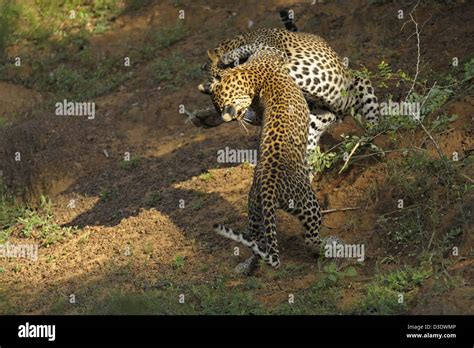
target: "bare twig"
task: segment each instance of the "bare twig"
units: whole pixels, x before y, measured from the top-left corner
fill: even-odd
[[[468,176],[462,173],[459,173],[459,175],[463,177],[469,181],[469,182],[474,183],[474,180]]]
[[[341,173],[345,170],[348,165],[348,163],[354,153],[359,146],[360,146],[361,142],[362,139],[359,139],[359,140],[352,150],[345,162],[343,166],[338,173],[339,174]]]
[[[431,245],[433,241],[434,236],[436,232],[436,229],[434,229],[429,241],[428,245],[427,250],[430,250]]]
[[[414,13],[416,9],[420,2],[421,1],[418,1],[409,14],[410,18],[410,21],[406,21],[403,25],[401,29],[401,31],[402,31],[406,24],[410,22],[414,23],[415,27],[415,33],[414,33],[407,38],[407,40],[411,38],[414,35],[416,35],[417,41],[417,55],[416,70],[412,85],[405,99],[406,102],[414,89],[416,84],[420,69],[419,69],[421,53],[420,42],[420,31],[418,27],[418,23],[414,18],[412,14],[413,13]]]
[[[412,85],[405,99],[406,102],[410,96],[413,92],[416,85],[420,69],[419,69],[421,53],[420,42],[420,32],[418,25],[418,23],[413,16],[413,14],[421,1],[418,1],[409,14],[410,20],[404,23],[401,29],[402,30],[407,23],[412,22],[415,26],[415,33],[409,36],[408,40],[411,36],[416,35],[417,41],[417,55],[416,70]],[[418,121],[424,132],[426,133],[433,143],[438,154],[440,158],[443,158],[443,154],[438,144],[434,138],[422,122],[421,118],[417,118],[415,114],[413,114],[414,119]],[[423,107],[433,89],[436,85],[437,82],[435,82],[425,97],[420,107],[419,111],[421,114],[421,110]],[[423,28],[427,21],[425,21],[422,28]]]
[[[324,214],[336,212],[342,211],[357,210],[361,208],[359,207],[348,207],[346,208],[339,208],[324,210],[321,211],[322,214]]]
[[[422,122],[421,118],[417,118],[420,125],[429,138],[431,139],[440,158],[440,159],[444,157],[439,145],[431,134]],[[419,109],[420,114],[423,107],[430,95],[437,83],[437,81],[435,81],[433,85],[428,92],[423,101]],[[413,114],[414,118],[417,119],[415,114]]]
[[[441,150],[438,143],[436,141],[431,134],[423,124],[421,121],[419,122],[422,128],[428,136],[432,141],[438,154],[440,158],[440,159],[444,157],[444,155]]]

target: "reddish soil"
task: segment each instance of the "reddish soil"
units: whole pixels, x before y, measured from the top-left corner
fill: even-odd
[[[95,120],[55,116],[41,92],[0,81],[0,115],[5,115],[10,125],[0,130],[0,156],[4,178],[10,187],[28,188],[30,203],[41,193],[50,196],[54,204],[54,218],[60,224],[79,227],[74,236],[40,250],[38,262],[23,260],[0,260],[3,270],[0,288],[17,313],[39,314],[51,312],[51,304],[73,293],[79,298],[97,294],[97,302],[105,293],[96,289],[119,289],[138,292],[171,277],[180,282],[208,283],[223,274],[231,274],[233,266],[250,254],[245,250],[239,258],[231,255],[236,244],[216,236],[210,227],[217,222],[227,223],[237,230],[246,229],[246,203],[253,170],[244,166],[219,166],[216,161],[217,151],[226,146],[234,148],[257,148],[258,129],[252,128],[247,132],[234,123],[211,129],[196,128],[177,112],[181,103],[190,111],[207,106],[210,100],[197,91],[198,78],[173,91],[166,83],[156,84],[150,79],[145,64],[136,64],[133,78],[111,93],[96,100],[98,110]],[[413,73],[417,55],[411,26],[401,31],[403,21],[396,18],[398,8],[404,8],[407,16],[410,7],[397,4],[369,5],[364,1],[320,3],[310,7],[307,1],[211,1],[196,0],[184,6],[189,35],[167,50],[180,52],[192,62],[205,63],[207,49],[247,28],[249,19],[258,27],[280,27],[277,10],[290,5],[297,15],[299,30],[316,33],[325,38],[340,55],[349,57],[351,67],[356,68],[363,64],[374,71],[382,57],[394,67]],[[383,188],[387,178],[387,163],[369,157],[340,175],[335,169],[317,176],[314,185],[325,209],[358,206],[360,210],[326,214],[322,235],[336,235],[350,242],[369,244],[366,261],[353,285],[355,291],[344,291],[341,307],[349,306],[356,298],[365,278],[375,275],[374,264],[389,253],[375,224],[378,214],[396,209],[395,204],[369,194],[376,188]],[[422,33],[423,74],[446,72],[453,57],[472,58],[474,28],[466,24],[472,21],[474,3],[461,1],[454,5],[437,4],[420,7],[417,12],[420,23],[427,21]],[[301,229],[295,218],[279,212],[278,225],[282,264],[302,264],[308,272],[304,276],[264,279],[264,287],[258,291],[259,300],[270,307],[285,301],[288,292],[304,289],[318,279],[314,256],[303,247]],[[175,23],[176,8],[169,2],[155,1],[136,13],[121,16],[115,22],[111,30],[92,39],[93,51],[99,56],[104,52],[122,55],[142,42],[149,27],[166,27]],[[474,96],[461,95],[443,107],[443,111],[460,115],[449,131],[436,138],[447,155],[456,150],[463,157],[472,147],[472,116],[474,112]],[[472,305],[472,258],[467,257],[450,271],[464,276],[467,284],[414,309],[412,313],[474,313]],[[342,123],[336,125],[321,139],[326,148],[340,141],[340,134],[363,134],[348,116]],[[404,134],[397,146],[418,144],[436,152],[422,131]],[[120,164],[126,151],[140,157],[138,168],[126,169]],[[463,238],[461,252],[472,256],[473,241],[471,232]],[[177,274],[172,262],[179,255],[185,258],[186,266]],[[22,153],[22,163],[15,163],[11,158],[16,150]],[[381,135],[378,145],[392,146],[389,138]],[[210,180],[202,180],[199,175],[208,171],[212,174]],[[20,236],[12,236],[11,243],[24,241]],[[73,209],[66,207],[73,198],[77,206]],[[180,200],[184,200],[185,208],[179,208]],[[266,270],[258,270],[257,276],[265,274]],[[81,312],[73,308],[66,313]],[[459,25],[452,25],[453,17]]]

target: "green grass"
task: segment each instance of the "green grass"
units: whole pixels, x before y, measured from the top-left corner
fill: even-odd
[[[158,282],[156,286],[144,292],[136,293],[129,293],[122,291],[111,291],[103,301],[86,304],[84,308],[84,314],[142,314],[207,315],[236,315],[301,314],[327,314],[342,313],[337,307],[340,296],[340,288],[356,275],[357,271],[352,267],[344,269],[338,269],[334,262],[323,266],[323,277],[317,281],[306,290],[295,292],[295,301],[291,304],[285,301],[273,308],[265,307],[257,296],[257,292],[265,289],[265,282],[260,277],[249,277],[238,285],[227,285],[232,278],[226,277],[204,283],[191,283],[187,282],[179,284],[170,279],[164,279]],[[182,293],[184,297],[184,304],[179,301]]]
[[[344,311],[338,307],[339,301],[342,295],[341,290],[348,280],[357,275],[357,270],[352,266],[345,269],[338,268],[335,262],[331,262],[323,266],[322,273],[322,277],[305,290],[299,291],[294,293],[294,303],[286,303],[279,306],[272,311],[272,314],[297,315],[325,315],[344,314]]]
[[[342,134],[341,136],[343,140],[327,151],[322,151],[318,145],[309,158],[309,162],[312,167],[314,173],[321,173],[340,164],[339,172],[342,172],[357,160],[370,156],[376,156],[380,158],[384,157],[385,154],[383,150],[374,143],[375,136],[365,135],[361,136],[353,135],[346,135]]]
[[[11,43],[19,44],[21,50],[19,54],[23,61],[28,61],[32,69],[29,74],[17,74],[17,68],[11,63],[12,57],[0,67],[0,73],[2,79],[52,93],[56,99],[66,97],[70,99],[90,99],[110,92],[132,76],[124,67],[122,58],[107,56],[103,57],[99,60],[93,57],[89,44],[90,37],[108,30],[110,22],[109,18],[120,13],[120,1],[104,0],[89,2],[70,0],[55,1],[43,0],[29,2],[11,1],[7,2],[8,11],[0,11],[0,51]],[[19,30],[12,31],[4,28],[14,27],[13,22],[17,18]],[[75,11],[76,18],[70,19],[71,10]]]
[[[268,312],[254,296],[251,290],[245,290],[241,288],[232,288],[226,287],[224,280],[220,280],[207,284],[194,284],[176,285],[172,282],[168,281],[162,281],[165,285],[155,289],[142,293],[128,293],[121,291],[114,291],[103,301],[91,305],[86,309],[86,313],[93,314],[152,314],[187,315],[226,315],[230,314],[234,315],[245,314],[266,314]],[[184,303],[180,303],[180,295],[184,295]]]
[[[175,25],[157,30],[152,31],[149,35],[150,35],[153,46],[160,49],[169,47],[180,41],[185,38],[188,32],[184,25],[182,20],[178,20]]]
[[[151,192],[146,196],[145,201],[146,206],[151,207],[153,207],[157,205],[161,200],[161,194],[158,192]]]
[[[439,133],[444,131],[448,129],[451,123],[457,120],[458,119],[458,115],[454,114],[450,115],[442,114],[436,117],[432,122],[430,126],[430,130],[435,133]]]
[[[111,22],[110,18],[119,15],[122,10],[136,10],[147,3],[126,0],[123,7],[121,1],[103,0],[89,2],[70,0],[51,1],[41,0],[26,4],[19,1],[2,2],[0,14],[0,57],[11,43],[19,44],[21,60],[30,62],[31,70],[28,74],[18,74],[10,56],[0,67],[0,76],[5,80],[50,93],[55,99],[64,98],[81,100],[92,99],[112,91],[132,77],[133,71],[123,65],[123,57],[114,57],[108,54],[98,60],[91,50],[89,42],[91,37],[109,30]],[[193,79],[197,79],[201,73],[199,64],[189,62],[180,54],[175,52],[164,58],[161,51],[174,45],[185,38],[188,32],[182,21],[178,20],[173,26],[149,31],[146,43],[129,53],[132,63],[154,58],[149,67],[156,82],[166,82],[174,90]],[[71,11],[75,11],[75,19],[70,19]],[[22,29],[14,30],[17,26]]]
[[[396,314],[400,314],[404,312],[409,308],[409,304],[413,299],[419,286],[428,278],[432,275],[432,271],[407,267],[389,273],[379,275],[370,283],[366,287],[366,297],[356,305],[356,312],[360,314],[377,314],[381,315]]]
[[[2,0],[0,3],[0,58],[3,58],[5,56],[7,47],[13,40],[12,36],[15,31],[17,27],[17,22],[20,16],[19,9],[16,3],[8,0],[4,1]]]
[[[0,184],[0,243],[6,242],[11,231],[11,227],[14,226],[18,219],[24,215],[26,211],[26,209],[23,205],[19,204],[16,200],[8,196],[4,191],[1,186],[1,181]]]
[[[25,208],[12,202],[8,202],[4,201],[0,202],[0,241],[3,242],[7,241],[9,236],[15,231],[19,231],[19,237],[37,240],[41,246],[47,247],[52,244],[60,241],[74,234],[77,229],[70,227],[62,227],[54,222],[51,201],[44,196],[41,196],[41,202],[39,207],[35,209]]]
[[[100,192],[99,193],[99,200],[102,202],[106,202],[117,197],[118,193],[118,190],[115,188],[110,189],[106,188],[102,188]]]
[[[462,167],[473,168],[467,159],[466,163],[456,162],[446,158],[438,159],[432,159],[424,152],[416,152],[408,156],[400,163],[392,163],[389,167],[389,187],[393,188],[391,194],[394,198],[393,211],[385,213],[378,219],[379,226],[387,237],[389,244],[393,247],[406,248],[412,250],[425,250],[429,247],[440,246],[444,238],[453,239],[442,235],[436,235],[437,231],[442,232],[443,228],[441,218],[451,209],[455,208],[458,212],[457,220],[451,229],[459,228],[464,232],[469,224],[469,209],[464,203],[464,197],[472,191],[474,187],[462,175]],[[403,200],[403,207],[399,210],[396,203],[399,199]],[[455,235],[460,236],[462,232],[457,231]]]
[[[184,267],[185,265],[185,258],[183,256],[179,255],[177,255],[174,260],[173,259],[172,266],[176,269],[180,269]]]
[[[309,162],[313,169],[313,173],[321,173],[334,165],[334,163],[340,159],[337,153],[332,151],[322,152],[318,144],[313,153],[310,155]]]
[[[124,169],[129,170],[134,169],[139,167],[141,161],[139,156],[135,155],[131,157],[130,160],[124,160],[121,162],[120,163],[121,168]]]
[[[39,49],[39,53],[48,46],[53,46],[59,42],[64,42],[77,35],[78,29],[82,33],[93,34],[102,33],[110,28],[110,18],[119,14],[121,10],[121,2],[113,0],[82,1],[72,0],[40,0],[34,1],[2,0],[0,7],[0,53],[4,53],[6,47],[12,43],[20,43],[23,48],[29,48],[34,47]]]
[[[189,62],[179,53],[174,53],[167,58],[160,57],[156,58],[149,66],[149,68],[154,80],[158,83],[164,82],[170,84],[172,88],[176,89],[186,83],[190,80],[194,80],[201,76],[201,72],[199,64]]]
[[[213,174],[209,172],[204,173],[200,174],[198,178],[203,181],[206,182],[208,182],[212,180],[213,178]]]
[[[34,75],[38,76],[35,85],[40,88],[55,94],[59,98],[66,97],[70,99],[87,100],[109,93],[131,77],[131,73],[124,70],[122,60],[118,58],[105,58],[95,63],[85,58],[81,66],[77,67],[61,64],[54,68],[37,66]],[[85,57],[89,53],[87,50],[81,54]]]
[[[95,62],[91,55],[90,48],[87,47],[71,60],[67,60],[65,56],[59,52],[64,52],[66,44],[64,48],[58,48],[59,53],[52,58],[37,60],[32,60],[32,71],[30,75],[21,76],[16,73],[16,67],[11,63],[0,67],[0,72],[5,80],[25,85],[27,87],[39,89],[52,94],[55,100],[66,98],[69,100],[88,100],[105,94],[111,92],[132,76],[132,73],[123,66],[123,60],[120,58],[105,57]],[[73,43],[73,45],[80,45],[80,43]]]

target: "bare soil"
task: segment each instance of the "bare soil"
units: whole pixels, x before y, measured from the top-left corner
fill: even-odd
[[[199,78],[188,81],[177,89],[170,88],[166,82],[155,84],[144,64],[135,65],[134,77],[112,92],[96,100],[97,114],[95,119],[56,116],[41,90],[33,90],[7,82],[0,82],[0,115],[5,115],[9,123],[2,131],[0,142],[1,169],[9,186],[28,188],[30,203],[42,193],[52,198],[55,222],[65,226],[78,226],[74,235],[39,251],[39,260],[1,259],[0,290],[8,305],[2,312],[41,314],[55,312],[55,304],[75,293],[78,304],[103,301],[113,289],[134,293],[142,293],[170,279],[177,283],[201,284],[210,283],[225,276],[230,278],[228,288],[236,287],[246,280],[233,274],[232,268],[250,254],[242,248],[240,256],[233,256],[235,244],[216,236],[211,229],[214,223],[225,223],[238,230],[246,229],[246,202],[252,178],[252,168],[241,165],[219,165],[216,160],[218,150],[228,146],[232,148],[257,148],[258,129],[243,130],[238,124],[228,124],[212,129],[197,129],[178,112],[181,103],[191,111],[208,105],[209,99],[198,92]],[[363,65],[374,71],[382,57],[394,67],[414,73],[416,53],[412,27],[401,30],[403,22],[395,16],[400,7],[407,13],[411,7],[395,3],[372,4],[362,1],[320,3],[310,6],[307,1],[195,1],[184,4],[189,35],[163,52],[180,51],[189,61],[206,63],[206,50],[226,38],[248,29],[249,19],[258,27],[280,27],[277,11],[287,5],[295,10],[299,30],[316,33],[325,38],[340,55],[349,57],[353,69]],[[336,168],[318,176],[313,184],[325,209],[359,206],[359,210],[326,214],[322,235],[336,235],[349,242],[367,244],[366,259],[357,276],[342,293],[339,303],[340,308],[348,307],[363,296],[363,286],[379,272],[390,267],[379,262],[394,251],[388,250],[376,222],[379,215],[396,209],[396,200],[390,200],[390,189],[387,185],[387,162],[397,157],[395,153],[383,161],[368,157],[339,175]],[[423,74],[447,72],[453,57],[470,57],[474,51],[472,19],[474,3],[461,1],[453,5],[437,4],[422,6],[416,11],[420,23],[427,21],[422,33]],[[263,284],[254,294],[266,307],[272,308],[287,301],[288,294],[305,290],[320,278],[314,255],[305,248],[301,238],[302,228],[293,217],[279,212],[278,226],[282,265],[300,265],[303,271],[275,278],[264,266],[256,272]],[[166,27],[175,23],[177,8],[167,1],[153,1],[137,12],[120,16],[106,33],[94,36],[91,43],[98,57],[105,51],[121,56],[141,44],[149,27]],[[415,314],[453,313],[460,314],[474,313],[472,294],[473,289],[472,228],[462,238],[460,253],[466,256],[452,266],[449,273],[463,276],[465,285],[438,296],[429,297],[432,287],[428,281],[419,293],[422,300],[410,311]],[[472,149],[472,116],[474,112],[474,96],[460,95],[444,106],[444,111],[460,115],[450,130],[437,138],[443,152],[449,156],[456,150],[462,157]],[[342,123],[336,125],[321,139],[326,148],[340,141],[340,134],[364,134],[348,116]],[[398,145],[422,144],[436,155],[433,146],[422,131],[404,134]],[[125,168],[121,165],[125,152],[140,158],[137,168]],[[80,305],[60,307],[63,313],[81,313],[84,309]],[[393,146],[387,136],[380,136],[377,145]],[[10,159],[15,151],[22,152],[22,163],[16,163]],[[184,266],[176,270],[176,256],[184,258]],[[13,234],[10,243],[21,243],[25,239]],[[383,194],[374,199],[369,193],[379,188]],[[205,180],[199,175],[210,172],[210,179]],[[67,207],[75,199],[75,208]]]

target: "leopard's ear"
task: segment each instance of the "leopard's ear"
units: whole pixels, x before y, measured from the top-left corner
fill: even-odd
[[[219,59],[218,58],[217,54],[216,53],[213,49],[208,49],[207,53],[209,58],[210,59],[212,64],[217,64]]]

